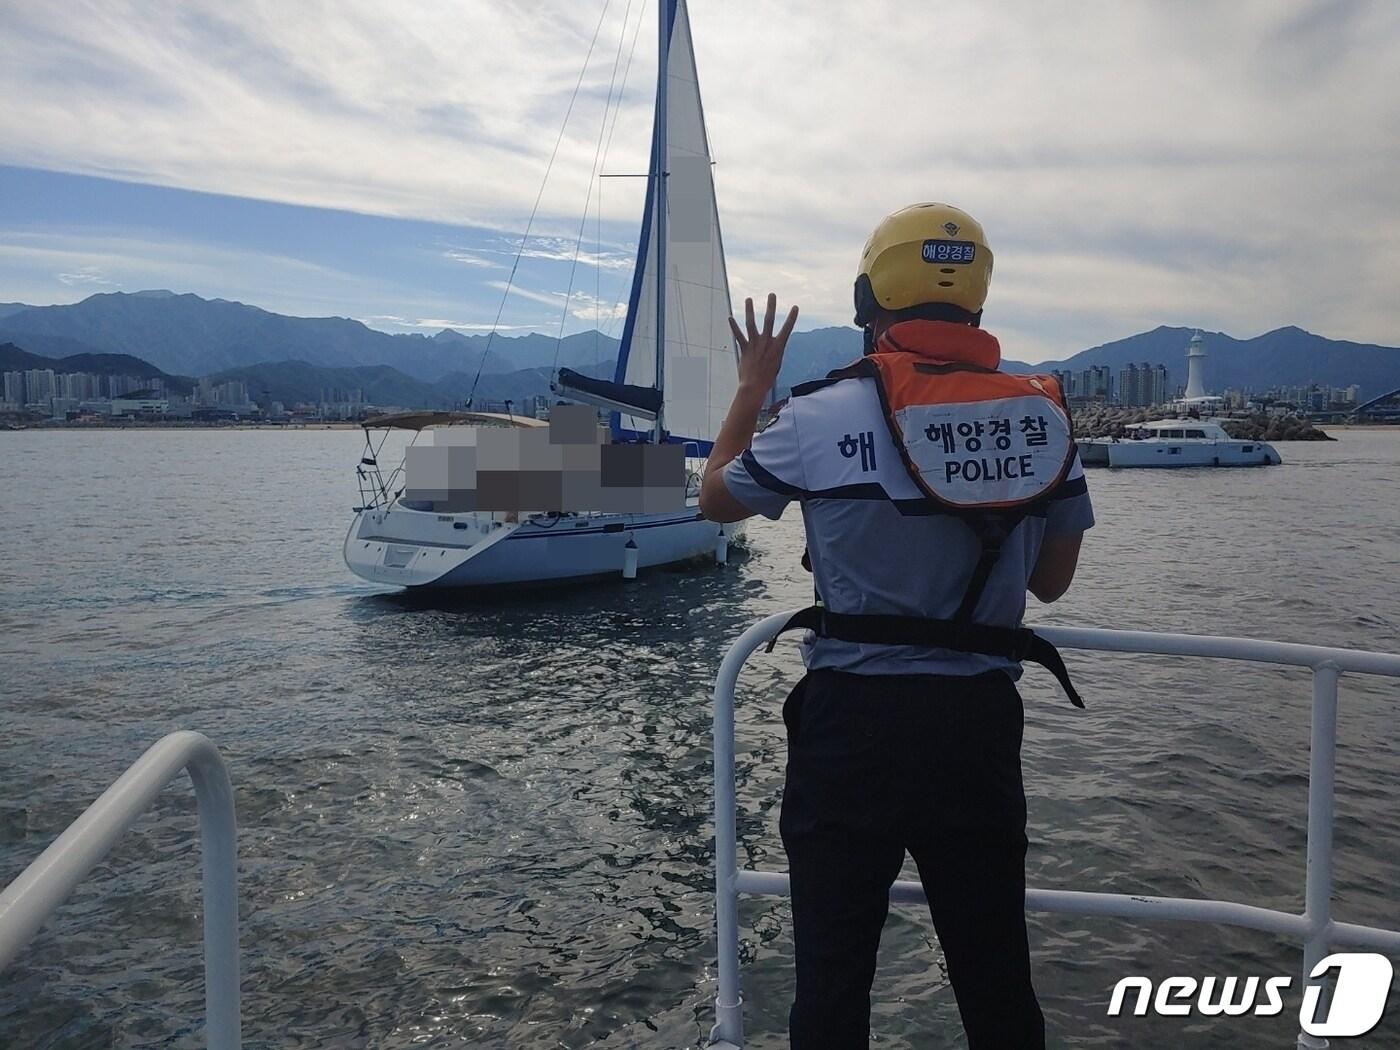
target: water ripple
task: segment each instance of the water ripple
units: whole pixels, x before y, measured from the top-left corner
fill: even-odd
[[[525,597],[401,595],[355,584],[338,558],[358,447],[355,433],[49,433],[5,434],[0,486],[27,495],[6,510],[10,550],[64,553],[8,562],[0,611],[0,657],[8,668],[0,764],[0,879],[10,879],[147,745],[172,728],[198,727],[221,745],[232,769],[239,807],[245,1034],[249,1046],[688,1047],[704,1043],[714,992],[708,691],[722,645],[758,616],[809,601],[798,518],[756,525],[731,565]],[[1305,831],[1309,686],[1305,672],[1160,658],[1070,654],[1089,711],[1074,712],[1040,671],[1025,676],[1032,884],[1141,894],[1211,896],[1300,909]],[[1226,633],[1397,651],[1394,599],[1400,564],[1400,435],[1348,432],[1338,444],[1289,446],[1278,470],[1091,474],[1098,516],[1074,590],[1055,607],[1031,609],[1035,621]],[[188,788],[171,788],[37,937],[0,989],[0,1046],[202,1046],[198,854]],[[1219,1025],[1104,1016],[1109,990],[1126,973],[1294,974],[1300,958],[1286,941],[1249,931],[1033,916],[1031,930],[1039,986],[1052,1033],[1078,1047],[1266,1047],[1292,1042],[1288,1017]],[[1397,926],[1392,886],[1400,836],[1395,794],[1394,688],[1347,677],[1339,732],[1336,902],[1345,920]],[[785,754],[779,708],[800,667],[789,642],[744,670],[737,728],[740,853],[749,865],[782,868],[777,820]],[[882,1047],[960,1046],[956,1007],[927,917],[899,908],[886,928],[873,1009]],[[742,906],[747,1022],[752,1047],[781,1047],[791,986],[791,923],[785,901],[752,900]],[[1400,1027],[1389,1019],[1367,1045],[1400,1045]]]

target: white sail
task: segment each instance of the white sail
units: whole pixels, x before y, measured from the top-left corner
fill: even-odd
[[[656,349],[657,257],[656,187],[657,145],[654,140],[647,204],[616,382],[640,387],[663,387],[662,423],[673,441],[696,441],[705,453],[718,431],[737,387],[737,354],[728,325],[731,309],[710,157],[685,0],[661,0],[668,6],[670,41],[661,59],[666,70],[664,163],[666,210],[665,233],[666,298],[664,311],[665,357],[659,385]],[[653,425],[643,417],[622,414],[616,424],[621,432],[649,433]]]

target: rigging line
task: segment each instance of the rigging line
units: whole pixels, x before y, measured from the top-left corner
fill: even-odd
[[[622,85],[618,94],[618,106],[614,109],[612,121],[604,150],[603,161],[605,166],[609,154],[613,137],[620,113],[620,102],[625,90],[638,41],[640,29],[645,20],[647,0],[643,0],[627,61],[623,74]],[[650,177],[649,173],[643,177]]]
[[[563,307],[552,368],[552,372],[557,370],[563,335],[569,313],[569,306],[582,244],[586,233],[589,206],[592,202],[594,183],[599,183],[598,176],[601,171],[601,160],[609,110],[613,104],[613,96],[621,61],[622,50],[626,39],[626,26],[633,0],[628,0],[620,33],[618,46],[595,151],[588,189],[570,271],[570,277]]]
[[[599,177],[597,201],[595,212],[595,309],[594,346],[595,370],[600,370],[601,362],[600,330],[602,321],[601,312],[601,226],[603,184]],[[606,110],[603,118],[606,123]]]
[[[603,194],[602,170],[606,165],[607,151],[605,147],[601,162],[597,164],[598,189],[597,204],[595,212],[595,327],[594,331],[595,369],[601,367],[601,329],[602,325],[601,306],[601,221],[603,206],[602,198]],[[613,110],[612,128],[615,128],[625,90],[627,78],[641,26],[645,17],[645,0],[643,0],[621,84],[618,88]],[[626,35],[627,17],[633,0],[629,0],[627,11],[624,15],[622,32],[619,39],[619,49],[615,61],[613,75],[615,79]],[[603,125],[608,125],[608,112],[605,106]],[[609,146],[612,138],[610,133],[608,139]]]
[[[634,29],[632,42],[629,49],[627,62],[624,67],[622,81],[617,96],[617,103],[614,108],[612,119],[603,153],[599,179],[616,177],[602,174],[601,169],[606,167],[615,131],[621,111],[621,101],[624,96],[637,46],[641,28],[646,20],[647,0],[642,0],[638,21]],[[606,334],[610,339],[620,320],[615,310],[609,316]],[[639,176],[615,176],[618,177],[635,177],[650,178],[650,173]]]
[[[555,143],[548,161],[542,182],[516,253],[506,285],[469,394],[468,404],[470,408],[505,306],[546,187],[549,176],[556,158],[602,27],[612,0],[606,0],[601,13],[576,83]]]

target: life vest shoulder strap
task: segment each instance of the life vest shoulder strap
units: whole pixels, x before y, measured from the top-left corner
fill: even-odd
[[[794,385],[790,391],[789,397],[794,398],[805,396],[832,385],[840,379],[849,377],[843,376],[837,376],[833,373],[824,378],[808,381]]]
[[[954,618],[958,623],[972,623],[979,603],[1002,552],[1002,546],[1006,539],[1026,516],[1025,511],[992,511],[963,517],[964,521],[976,535],[980,546],[980,554]]]

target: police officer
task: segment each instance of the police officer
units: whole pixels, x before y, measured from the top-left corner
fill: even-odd
[[[789,1034],[794,1049],[867,1047],[871,988],[890,887],[909,852],[917,864],[971,1050],[1043,1047],[1044,1023],[1032,984],[1024,912],[1026,807],[1020,764],[1023,712],[1016,681],[1027,657],[1021,625],[1028,590],[1044,603],[1064,595],[1074,575],[1083,532],[1093,525],[1093,512],[1067,425],[1051,407],[1038,415],[1063,425],[1064,462],[1046,489],[992,541],[924,484],[900,438],[878,369],[849,369],[843,377],[799,386],[771,426],[754,435],[759,409],[775,384],[797,307],[774,335],[776,297],[770,294],[761,328],[748,299],[744,330],[730,321],[740,348],[740,386],[708,461],[699,504],[707,518],[725,523],[760,514],[775,520],[792,500],[800,501],[819,608],[806,627],[837,620],[852,626],[809,634],[802,648],[807,672],[783,705],[790,752],[779,826],[789,861],[796,955],[796,989]],[[1000,346],[979,326],[993,261],[981,227],[969,214],[944,204],[919,204],[887,216],[866,244],[856,283],[857,322],[865,331],[867,363],[917,361],[918,376],[950,390],[1026,381],[1064,403],[1053,378],[1013,379],[996,372]],[[982,462],[967,474],[990,474],[970,443],[992,449],[990,433],[968,439],[956,453]],[[1036,441],[1035,430],[994,440]],[[947,645],[907,644],[931,638]]]

